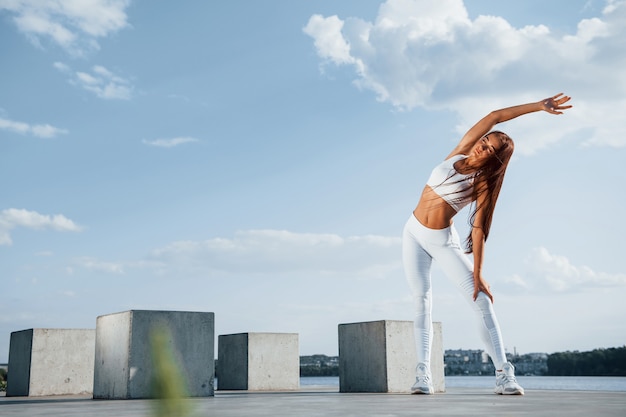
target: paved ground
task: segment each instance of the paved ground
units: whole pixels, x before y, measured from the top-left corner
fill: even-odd
[[[497,396],[489,390],[461,388],[450,388],[446,393],[429,396],[414,396],[406,394],[356,394],[338,393],[335,388],[312,389],[288,392],[217,391],[215,397],[187,399],[183,401],[192,409],[188,417],[222,416],[227,417],[284,416],[294,417],[323,416],[338,417],[361,416],[453,416],[522,417],[526,416],[567,417],[626,417],[626,392],[562,391],[537,391],[527,390],[525,396]],[[147,417],[156,416],[155,408],[158,400],[94,400],[85,396],[63,396],[59,397],[0,397],[0,417],[72,416],[89,417]]]

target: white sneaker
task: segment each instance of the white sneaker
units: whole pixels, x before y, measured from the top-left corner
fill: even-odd
[[[496,385],[494,391],[496,394],[509,395],[524,395],[524,389],[517,383],[516,378],[514,374],[514,367],[509,361],[503,365],[503,369],[500,371],[496,371]]]
[[[430,371],[427,366],[423,363],[418,363],[416,370],[416,380],[415,384],[411,388],[411,394],[425,394],[427,395],[434,394],[434,391],[432,383],[432,376]]]

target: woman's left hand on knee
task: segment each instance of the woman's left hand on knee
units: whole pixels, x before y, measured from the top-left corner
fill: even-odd
[[[473,299],[475,302],[477,298],[479,293],[482,292],[490,299],[493,304],[494,301],[493,296],[490,290],[490,287],[488,283],[487,283],[481,275],[477,280],[475,276],[474,283],[474,288]]]

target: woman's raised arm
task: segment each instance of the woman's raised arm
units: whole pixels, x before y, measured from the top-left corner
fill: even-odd
[[[484,117],[468,130],[459,143],[446,159],[459,154],[467,154],[480,138],[493,129],[496,124],[510,120],[525,114],[540,111],[545,111],[552,114],[562,114],[563,110],[571,108],[571,105],[565,105],[571,98],[560,93],[553,96],[537,102],[530,103],[514,106],[492,111]]]

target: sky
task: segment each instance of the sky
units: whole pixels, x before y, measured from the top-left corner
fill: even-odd
[[[507,352],[530,353],[619,347],[626,344],[626,267],[624,262],[626,153],[626,0],[531,0],[513,3],[496,0],[303,0],[233,1],[95,0],[72,1],[0,0],[0,363],[8,360],[10,332],[33,328],[95,328],[97,316],[138,309],[215,312],[215,336],[246,332],[299,333],[300,355],[338,354],[338,324],[380,320],[412,320],[413,308],[401,264],[401,232],[433,167],[445,158],[468,128],[491,110],[539,100],[562,92],[572,97],[572,109],[559,116],[536,112],[497,126],[515,139],[516,149],[501,192],[485,254],[484,276],[491,286]],[[433,267],[434,320],[442,322],[444,349],[483,349],[472,313],[458,291],[437,266]],[[466,236],[469,211],[465,208],[454,220],[461,236]]]

